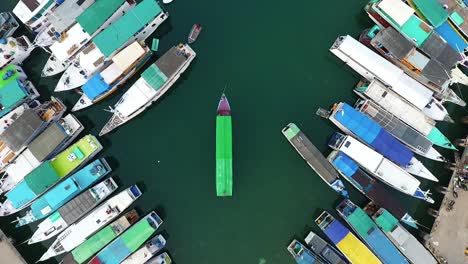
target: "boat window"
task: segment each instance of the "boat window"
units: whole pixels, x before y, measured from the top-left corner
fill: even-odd
[[[55,231],[56,227],[55,229],[55,226],[51,228],[44,233],[46,236]]]
[[[385,92],[383,92],[381,97],[384,98],[385,98],[387,94],[386,90]]]
[[[352,143],[348,141],[345,143],[345,147],[347,147],[347,149],[350,145]]]

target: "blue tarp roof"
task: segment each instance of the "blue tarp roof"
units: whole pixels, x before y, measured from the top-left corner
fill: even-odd
[[[336,112],[334,116],[340,123],[362,140],[373,147],[377,151],[390,160],[401,166],[407,166],[413,157],[413,153],[406,147],[381,127],[375,122],[346,103],[342,103],[342,110]]]
[[[449,23],[450,22],[446,21],[444,23],[435,29],[436,32],[440,34],[442,38],[443,38],[457,51],[462,52],[468,45],[468,44],[458,33]]]
[[[347,234],[348,236],[349,231],[347,228],[342,225],[339,221],[335,220],[327,227],[327,229],[323,231],[335,245],[339,243]]]
[[[332,162],[335,167],[345,175],[349,177],[353,177],[352,176],[359,168],[359,167],[353,160],[343,153],[339,152],[335,159]]]
[[[368,235],[366,239],[369,245],[380,258],[386,263],[408,263],[398,250],[383,233],[376,225],[369,230]]]
[[[85,94],[92,100],[104,93],[110,89],[110,85],[105,82],[99,72],[98,74],[96,74],[82,86],[82,89]]]
[[[110,244],[103,250],[97,255],[98,259],[100,260],[100,263],[119,263],[128,256],[132,253],[127,247],[120,237],[119,238]]]

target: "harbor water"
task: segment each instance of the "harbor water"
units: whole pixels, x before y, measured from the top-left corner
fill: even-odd
[[[161,100],[135,119],[99,139],[105,148],[98,157],[107,158],[122,189],[136,183],[143,190],[143,196],[135,203],[142,216],[154,209],[165,220],[160,230],[167,239],[167,248],[173,260],[179,264],[230,264],[238,263],[271,264],[295,263],[286,248],[292,239],[303,240],[310,230],[322,235],[313,221],[325,208],[339,219],[334,208],[340,200],[339,195],[329,188],[301,158],[281,133],[281,129],[290,122],[294,122],[322,152],[328,155],[327,140],[337,128],[328,121],[315,115],[318,107],[328,108],[335,102],[345,101],[352,105],[358,97],[351,91],[360,77],[328,51],[337,36],[349,34],[357,38],[362,30],[373,25],[363,10],[366,1],[340,1],[336,2],[301,0],[295,2],[273,1],[176,1],[165,7],[171,15],[147,42],[150,46],[153,36],[160,39],[159,51],[152,57],[153,61],[174,45],[185,41],[193,23],[200,23],[204,29],[192,47],[197,53],[196,59],[171,90]],[[232,108],[233,122],[233,164],[234,175],[233,196],[228,198],[216,197],[215,172],[215,120],[217,103],[224,89]],[[52,95],[64,100],[70,110],[80,96],[73,92],[52,93],[60,76],[41,78],[40,72],[48,57],[45,51],[37,48],[22,66],[45,100]],[[19,251],[29,264],[37,261],[52,241],[32,245],[22,244],[36,229],[36,224],[14,229],[15,216],[0,217],[0,228],[13,239]],[[85,132],[97,135],[111,114],[103,110],[115,103],[123,93],[140,75],[136,74],[127,84],[107,99],[76,114],[86,127]],[[443,195],[434,193],[435,206],[390,190],[422,225],[430,227],[435,220],[426,213],[428,207],[438,208]],[[437,185],[422,179],[422,189],[433,188],[438,185],[447,185],[450,173],[439,163],[418,157],[441,180]],[[466,136],[466,126],[438,122],[438,128],[452,140]],[[455,122],[468,114],[467,109],[451,104],[445,104]],[[346,182],[352,202],[363,207],[367,200]],[[18,0],[1,0],[0,11],[12,10]],[[468,99],[468,87],[454,87],[463,98]],[[439,149],[448,159],[453,160],[453,152]],[[27,32],[22,27],[14,36]],[[43,263],[56,263],[60,257]]]

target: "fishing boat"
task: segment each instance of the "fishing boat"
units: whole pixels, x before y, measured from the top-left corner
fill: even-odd
[[[364,209],[368,214],[370,213],[377,226],[411,263],[418,264],[438,264],[437,260],[432,255],[411,233],[406,230],[390,212],[383,208],[379,208],[369,203]]]
[[[111,111],[113,114],[109,121],[105,125],[99,133],[100,136],[106,134],[129,121],[141,113],[165,94],[180,77],[183,72],[187,69],[197,54],[188,45],[180,44],[177,46],[173,47],[142,73],[140,78],[135,82],[119,100]]]
[[[142,194],[137,185],[132,185],[132,186],[109,199],[77,222],[66,228],[56,239],[48,249],[42,256],[39,261],[44,261],[52,257],[54,257],[64,253],[69,252],[87,240],[88,238],[107,224],[111,222],[134,203]],[[136,225],[127,230],[124,234],[133,229]],[[132,234],[140,237],[145,234],[138,234]],[[135,245],[134,246],[139,247],[139,245]]]
[[[306,243],[312,250],[315,254],[319,256],[329,264],[348,264],[350,263],[344,255],[315,233],[311,231],[305,238]]]
[[[334,167],[339,171],[341,176],[346,180],[361,193],[374,203],[391,211],[399,220],[413,228],[417,229],[416,221],[407,211],[402,205],[399,200],[392,195],[383,184],[370,176],[363,170],[358,167],[360,166],[345,154],[337,151],[332,151],[327,158]]]
[[[54,41],[55,41],[61,38],[63,33],[64,32],[76,23],[76,18],[84,12],[90,6],[95,3],[95,0],[68,0],[63,3],[50,11],[46,15],[41,27],[35,30],[37,33],[34,42],[35,45],[42,47],[46,47],[52,45]]]
[[[455,150],[455,146],[450,141],[436,126],[436,122],[432,119],[429,118],[411,104],[394,93],[383,84],[377,80],[375,80],[370,83],[359,82],[354,90],[356,94],[365,99],[370,99],[404,122],[409,125],[432,141],[435,144],[442,147]]]
[[[66,70],[66,69],[71,63],[77,53],[90,41],[103,30],[123,16],[125,13],[130,11],[135,5],[134,1],[118,0],[99,0],[86,9],[83,13],[76,18],[77,23],[76,23],[63,33],[60,38],[49,47],[51,54],[48,60],[42,70],[41,76],[44,77],[56,75]]]
[[[83,94],[71,110],[73,111],[78,111],[90,106],[102,100],[114,92],[139,70],[150,58],[152,54],[148,47],[138,42],[135,42],[117,54],[112,59],[112,63],[102,70],[93,76],[83,85],[82,90]]]
[[[346,136],[335,131],[328,144],[331,148],[342,152],[355,161],[359,166],[378,179],[397,190],[413,197],[424,200],[430,203],[434,203],[434,200],[428,195],[429,191],[424,192],[420,188],[420,181],[415,178],[398,166],[378,153],[352,137],[348,135]]]
[[[93,210],[98,205],[110,196],[113,192],[117,190],[118,186],[115,182],[112,177],[101,182],[85,191],[61,207],[54,213],[41,222],[38,226],[36,230],[28,241],[28,244],[32,244],[44,241],[57,235]]]
[[[318,149],[312,143],[307,137],[294,123],[289,123],[286,127],[282,129],[282,133],[301,156],[307,163],[322,179],[329,187],[343,196],[348,197],[349,195],[343,183],[339,178],[339,174],[330,164]]]
[[[197,39],[202,29],[202,26],[199,24],[194,24],[192,27],[192,28],[188,37],[188,44],[190,44],[194,43]]]
[[[293,257],[298,264],[326,264],[320,258],[295,239],[289,244],[289,245],[287,249],[289,252]]]
[[[0,126],[0,135],[9,128],[11,124],[12,124],[23,114],[25,110],[34,108],[40,105],[41,103],[37,100],[32,100],[32,101],[24,103],[14,109],[7,114],[0,118],[0,124],[2,124],[2,126]]]
[[[164,235],[156,235],[147,242],[141,248],[136,251],[123,261],[122,260],[121,264],[134,264],[145,263],[163,249],[166,244],[166,239],[162,236]]]
[[[356,138],[408,172],[423,178],[433,181],[438,182],[438,180],[419,160],[415,158],[413,153],[405,146],[401,143],[378,124],[346,103],[339,102],[332,107],[331,112],[320,108],[317,113],[321,116],[328,119],[345,133]]]
[[[415,153],[425,157],[436,161],[445,162],[446,160],[433,146],[433,142],[425,136],[402,121],[374,102],[366,99],[367,100],[358,100],[355,105],[356,110],[360,112],[377,123],[401,142],[403,143]]]
[[[22,36],[15,38],[11,37],[0,39],[0,69],[1,69],[8,65],[21,65],[26,58],[28,58],[32,51],[35,47],[29,40],[27,36]]]
[[[232,196],[233,179],[232,156],[232,130],[231,109],[228,100],[224,93],[223,93],[218,104],[216,120],[216,190],[217,196]]]
[[[7,114],[15,108],[20,105],[24,103],[35,99],[40,95],[32,83],[28,80],[26,75],[21,67],[16,65],[9,65],[1,70],[0,71],[0,118]]]
[[[377,226],[369,216],[360,208],[353,203],[348,199],[344,199],[336,208],[337,211],[344,220],[367,245],[383,263],[394,264],[410,264],[406,259]]]
[[[422,84],[412,78],[401,69],[365,46],[350,36],[339,36],[330,49],[330,51],[365,78],[370,81],[377,79],[389,87],[393,91],[419,109],[425,114],[432,119],[453,122],[444,106],[433,97],[434,93]],[[459,104],[463,106],[466,104],[459,98],[449,98],[444,95],[443,100]]]
[[[449,93],[455,96],[453,90],[447,87],[454,83],[459,83],[464,85],[468,85],[468,78],[457,66],[460,54],[449,47],[449,44],[445,43],[446,48],[438,46],[435,48],[421,50],[392,27],[378,31],[370,41],[370,45],[384,57],[403,70],[410,76],[436,93]],[[428,43],[427,46],[435,46]],[[443,54],[440,53],[443,49]]]
[[[0,180],[0,194],[9,191],[19,183],[27,175],[40,165],[46,160],[50,159],[55,156],[72,142],[73,142],[80,133],[84,130],[84,126],[73,115],[69,114],[66,116],[53,123],[30,143],[26,150],[21,153],[15,160],[15,161],[7,166]]]
[[[325,234],[328,238],[348,259],[351,263],[356,264],[377,264],[382,263],[363,243],[342,224],[326,211],[323,211],[315,221],[318,226]]]
[[[9,37],[12,36],[19,26],[19,25],[15,18],[11,12],[1,12],[0,15],[0,39],[4,39]]]
[[[0,136],[0,170],[2,170],[16,159],[36,137],[42,133],[50,124],[59,120],[66,110],[66,106],[57,98],[51,97],[51,100],[39,105],[32,109],[25,109],[21,115],[16,117],[3,132]]]
[[[468,24],[466,23],[466,19],[468,16],[468,10],[466,10],[466,2],[462,3],[454,0],[437,0],[438,3],[443,6],[444,9],[449,13],[448,20],[450,20],[451,24],[455,26],[458,30],[465,38],[468,37]]]
[[[146,264],[171,264],[172,262],[172,261],[168,253],[165,252],[159,255],[154,257],[145,263]]]
[[[83,263],[94,255],[114,239],[125,231],[139,219],[139,216],[135,208],[127,213],[105,227],[90,237],[84,242],[63,257],[61,264],[81,264]]]
[[[29,206],[33,201],[41,196],[58,182],[66,177],[84,164],[98,153],[103,148],[97,138],[91,135],[87,135],[52,159],[43,163],[30,173],[20,182],[6,194],[6,200],[0,205],[0,216],[6,216],[17,212]]]
[[[87,263],[92,264],[119,263],[136,251],[141,245],[155,233],[158,228],[162,225],[163,221],[157,213],[153,211],[131,227],[103,249],[93,258]]]
[[[25,25],[27,29],[35,33],[35,29],[41,26],[46,14],[51,10],[63,2],[63,0],[19,0],[15,7],[14,6],[13,12],[20,21]]]
[[[57,84],[55,91],[63,91],[77,88],[83,85],[99,72],[109,68],[111,64],[115,64],[113,57],[122,52],[122,49],[128,47],[137,42],[143,43],[170,15],[166,12],[165,13],[155,0],[144,0],[114,23],[100,33],[79,53],[71,64],[64,73]],[[134,57],[128,57],[129,60]]]
[[[98,159],[84,167],[69,177],[59,183],[58,184],[32,203],[29,210],[21,217],[17,217],[16,223],[17,221],[16,227],[23,226],[44,218],[55,212],[56,210],[95,183],[106,175],[112,171],[105,159]]]

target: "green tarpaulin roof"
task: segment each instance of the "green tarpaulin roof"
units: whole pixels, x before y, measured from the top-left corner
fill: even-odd
[[[448,13],[437,0],[412,0],[415,5],[429,22],[432,26],[437,27],[438,27],[446,21],[448,17]]]
[[[137,223],[123,234],[119,237],[125,244],[130,251],[133,252],[139,248],[155,231],[155,230],[150,224],[148,221],[148,218],[144,218]]]
[[[233,173],[232,170],[232,125],[231,116],[217,116],[216,127],[216,188],[218,196],[231,196],[232,194]]]
[[[91,35],[96,32],[103,23],[121,6],[122,6],[125,0],[96,0],[96,2],[84,11],[81,15],[76,18],[76,20],[87,33]]]
[[[141,77],[156,91],[160,89],[167,80],[169,78],[154,64],[153,64],[141,74]]]
[[[379,227],[380,226],[387,234],[387,232],[391,232],[396,225],[398,224],[398,220],[386,210],[383,210],[381,215],[375,219],[375,221]]]
[[[117,236],[116,235],[111,226],[108,226],[103,229],[94,235],[72,251],[73,257],[74,255],[74,260],[78,263],[83,263],[94,255]]]
[[[370,217],[360,208],[356,208],[353,213],[348,216],[347,215],[347,220],[351,223],[358,233],[365,239],[367,238],[369,229],[371,229],[375,225],[372,221]]]
[[[93,41],[102,53],[107,57],[109,56],[128,41],[131,37],[162,12],[160,7],[155,0],[144,0],[134,8],[127,12],[127,13],[96,36]]]
[[[57,182],[60,178],[54,168],[52,167],[50,162],[45,162],[26,176],[24,180],[32,191],[36,194],[41,194],[45,190]]]

